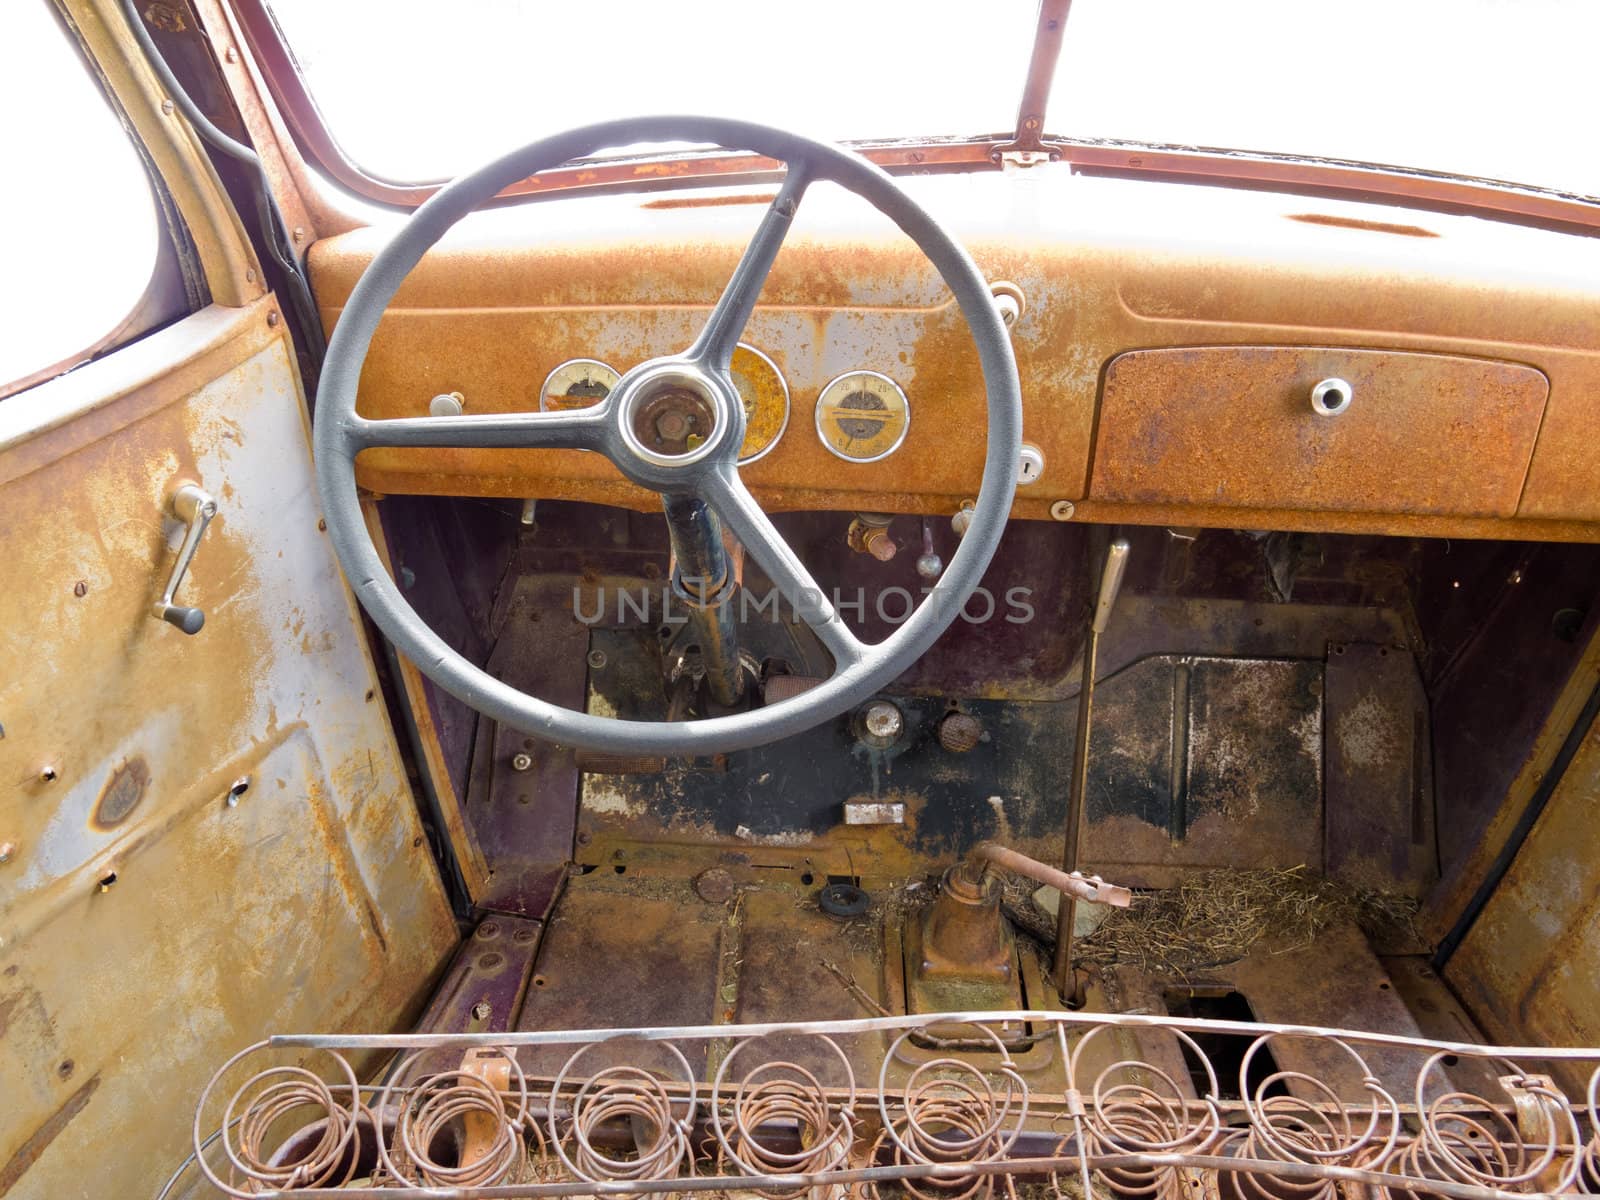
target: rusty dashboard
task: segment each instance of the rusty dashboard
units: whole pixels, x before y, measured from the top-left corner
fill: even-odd
[[[986,276],[1020,292],[1022,311],[1011,330],[1026,401],[1024,439],[1038,456],[1015,500],[1016,517],[1571,541],[1600,537],[1600,482],[1588,438],[1600,376],[1600,328],[1593,320],[1600,245],[1557,232],[1434,212],[1189,185],[1075,177],[1065,168],[1037,168],[1026,181],[1000,175],[910,179],[915,196],[958,234]],[[422,416],[434,396],[456,394],[470,413],[537,409],[553,371],[581,359],[620,371],[688,344],[770,196],[746,189],[592,198],[476,214],[428,254],[382,322],[363,379],[360,408],[369,417]],[[892,225],[852,198],[819,188],[778,260],[744,338],[781,376],[788,408],[767,423],[779,431],[746,478],[767,508],[952,512],[976,492],[982,469],[983,382],[968,332],[941,279]],[[576,499],[649,510],[655,498],[625,482],[605,460],[575,452],[379,449],[362,456],[361,481],[375,492]],[[857,462],[830,450],[822,433],[829,387],[862,371],[886,378],[908,398],[908,421],[892,451]],[[380,224],[319,241],[309,261],[327,327],[388,232]],[[1345,411],[1318,411],[1310,393],[1330,377],[1351,387]]]

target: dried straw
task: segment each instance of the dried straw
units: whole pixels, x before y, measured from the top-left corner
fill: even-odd
[[[1188,876],[1177,887],[1137,892],[1129,909],[1112,909],[1102,923],[1077,944],[1077,962],[1100,965],[1122,964],[1147,971],[1181,975],[1237,962],[1270,937],[1270,953],[1279,954],[1305,947],[1332,924],[1353,923],[1374,939],[1389,939],[1397,933],[1416,934],[1411,924],[1418,907],[1415,898],[1351,885],[1309,874],[1303,866],[1286,869],[1208,870]],[[1049,948],[1054,942],[1054,919],[1033,901],[1029,884],[1007,880],[1006,907],[1016,924]]]

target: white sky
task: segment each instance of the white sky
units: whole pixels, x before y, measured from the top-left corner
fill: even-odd
[[[1036,0],[807,0],[799,4],[757,0],[633,0],[605,5],[589,0],[270,0],[335,136],[355,160],[379,175],[405,181],[449,177],[543,134],[601,119],[673,111],[743,116],[831,139],[993,133],[1013,126],[1032,36]],[[1600,141],[1593,124],[1600,107],[1600,1],[1588,0],[1074,0],[1046,126],[1058,135],[1131,139],[1346,158],[1532,183],[1600,195]]]
[[[130,140],[72,46],[47,0],[6,0],[0,9],[0,162],[4,164],[0,200],[0,229],[5,232],[0,258],[0,385],[61,361],[98,340],[128,315],[143,295],[154,267],[159,234],[149,183]]]

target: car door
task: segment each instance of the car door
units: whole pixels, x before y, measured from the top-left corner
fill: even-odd
[[[168,113],[148,68],[133,56],[115,4],[71,3],[61,12],[40,3],[48,27],[15,19],[12,37],[63,38],[83,69],[75,86],[106,89],[116,116],[136,134],[168,256],[180,266],[176,314],[143,297],[138,310],[71,370],[0,399],[0,1024],[0,1196],[152,1195],[188,1152],[194,1102],[215,1064],[272,1031],[395,1028],[419,1005],[458,937],[397,748],[361,622],[324,532],[311,472],[307,412],[287,322],[197,141]],[[80,272],[80,294],[50,301],[17,270],[0,277],[12,318],[30,314],[44,337],[106,287],[106,263],[73,251],[92,226],[32,228],[57,272]],[[7,187],[56,186],[61,162],[18,165]],[[66,129],[39,140],[52,155],[72,155],[72,135]],[[175,592],[168,585],[186,548],[193,557]],[[106,194],[104,221],[122,199]]]

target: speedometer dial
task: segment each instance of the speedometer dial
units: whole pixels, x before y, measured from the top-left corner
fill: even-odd
[[[785,380],[769,357],[753,347],[740,343],[732,353],[730,373],[738,391],[746,420],[745,434],[739,456],[740,464],[750,463],[762,457],[775,445],[786,429],[790,414],[790,396]]]
[[[877,461],[891,455],[903,442],[909,429],[910,411],[906,395],[892,379],[874,371],[858,370],[838,377],[828,384],[820,394],[815,411],[815,424],[820,439],[833,454],[848,461],[866,463]]]
[[[618,383],[619,375],[613,368],[597,360],[580,358],[567,361],[556,367],[547,377],[540,395],[540,411],[559,411],[587,407],[605,398]]]

